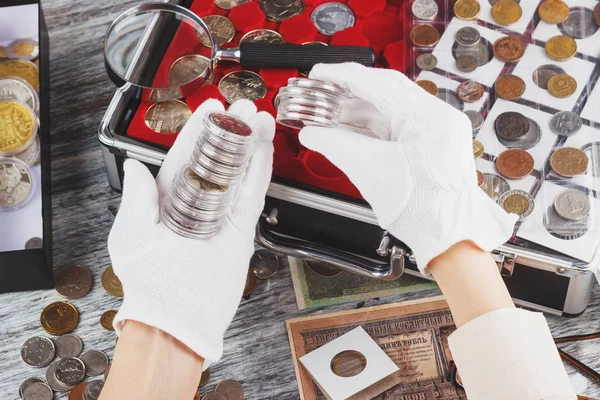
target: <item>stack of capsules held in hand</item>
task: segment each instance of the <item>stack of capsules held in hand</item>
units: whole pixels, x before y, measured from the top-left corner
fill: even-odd
[[[306,126],[313,126],[336,127],[340,124],[340,118],[344,101],[350,97],[350,92],[337,84],[308,78],[290,78],[287,86],[280,89],[278,96],[277,113],[277,122],[283,125],[296,129],[300,129]]]
[[[250,127],[234,116],[221,112],[207,113],[204,119],[204,130],[197,143],[190,161],[175,178],[161,210],[161,220],[174,232],[185,237],[195,239],[207,239],[217,234],[230,207],[240,180],[245,170],[254,142],[254,136]]]

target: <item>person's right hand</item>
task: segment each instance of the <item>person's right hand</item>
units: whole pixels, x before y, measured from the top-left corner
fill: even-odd
[[[336,83],[350,90],[354,97],[345,105],[339,128],[306,127],[300,133],[300,141],[304,146],[325,156],[348,176],[372,207],[380,225],[411,248],[423,272],[430,261],[458,242],[469,240],[488,252],[511,238],[517,216],[505,212],[479,188],[472,151],[471,124],[466,115],[428,93],[402,74],[394,70],[375,69],[353,64],[321,65],[314,66],[310,78]]]

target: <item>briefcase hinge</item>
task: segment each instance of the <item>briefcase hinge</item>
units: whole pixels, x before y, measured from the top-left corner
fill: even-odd
[[[513,253],[511,253],[500,251],[493,251],[492,255],[498,266],[498,268],[502,276],[507,277],[511,277],[513,274],[517,256]]]

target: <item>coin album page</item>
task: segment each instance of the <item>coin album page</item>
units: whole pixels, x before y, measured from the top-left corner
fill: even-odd
[[[4,85],[5,79],[15,78],[5,67],[9,63],[27,63],[28,67],[38,70],[33,62],[14,58],[5,59],[1,54],[0,62],[0,100],[5,107],[4,121],[8,126],[0,126],[0,129],[9,129],[8,141],[13,141],[17,135],[24,134],[28,137],[18,139],[12,143],[18,143],[11,152],[0,152],[0,252],[15,251],[42,247],[43,228],[42,209],[42,177],[39,159],[40,143],[38,136],[39,125],[37,111],[31,109],[28,104],[16,100],[21,96],[12,91],[13,87]],[[12,44],[26,39],[36,43],[39,38],[38,4],[20,6],[0,7],[0,47],[10,49]],[[23,125],[15,124],[15,120],[22,117],[27,120]],[[38,97],[31,84],[32,96]],[[1,146],[12,146],[7,141]],[[7,120],[6,115],[12,115]]]

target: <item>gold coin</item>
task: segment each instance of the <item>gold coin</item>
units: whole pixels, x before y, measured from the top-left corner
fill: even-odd
[[[548,90],[552,96],[559,98],[566,98],[572,95],[576,92],[577,88],[577,82],[574,78],[569,75],[565,74],[557,74],[551,78],[548,82]]]
[[[111,295],[117,297],[123,297],[124,293],[122,284],[118,277],[115,274],[112,266],[109,266],[104,272],[102,276],[102,284],[105,290]]]
[[[475,159],[479,158],[483,155],[484,151],[484,147],[482,143],[474,139],[472,144],[473,146],[473,155]]]
[[[519,215],[522,215],[526,213],[530,207],[529,200],[524,196],[520,194],[516,193],[512,194],[505,199],[502,205],[506,212]]]
[[[0,101],[0,154],[10,154],[19,153],[25,150],[32,143],[35,138],[36,132],[36,118],[32,111],[22,103],[11,101]]]
[[[557,24],[561,23],[565,21],[569,18],[570,12],[569,6],[565,2],[561,0],[546,0],[540,5],[538,10],[541,20],[551,24]]]
[[[553,59],[558,61],[562,61],[567,60],[575,56],[577,52],[577,44],[574,39],[568,36],[564,35],[559,35],[551,38],[546,42],[545,46],[545,50],[548,56]]]
[[[5,59],[7,58],[6,49],[6,47],[4,46],[0,46],[0,60]]]
[[[29,43],[19,43],[13,48],[13,52],[19,57],[26,57],[31,55],[35,49],[35,46]]]
[[[158,133],[165,134],[172,134],[180,132],[192,115],[192,112],[186,103],[179,100],[172,100],[170,101],[155,103],[147,109],[145,116],[145,123],[147,127]]]
[[[235,35],[235,26],[227,17],[219,15],[209,15],[211,16],[202,17],[202,19],[207,25],[210,31],[214,37],[218,45],[219,46],[232,41]],[[202,45],[209,48],[211,45],[211,40],[204,30],[200,30],[196,34]]]
[[[522,78],[518,76],[514,75],[505,75],[499,77],[496,81],[494,86],[497,94],[500,98],[507,100],[515,100],[521,97],[525,91],[526,85]]]
[[[437,96],[438,92],[438,88],[436,84],[433,82],[429,80],[420,80],[416,82],[416,84],[434,96]]]
[[[520,5],[515,1],[511,0],[501,0],[494,4],[491,11],[492,17],[497,23],[501,25],[506,26],[510,25],[516,22],[521,18],[522,14],[522,9]]]
[[[58,336],[71,332],[77,325],[79,321],[79,314],[76,308],[71,304],[67,302],[57,302],[49,305],[41,312],[40,322],[43,329],[50,334]]]
[[[0,62],[0,76],[16,76],[26,80],[36,91],[39,87],[39,70],[37,66],[33,63],[29,61],[23,60],[9,60]]]
[[[246,3],[252,0],[215,0],[215,5],[221,9],[230,10],[235,7]]]
[[[584,174],[588,168],[588,159],[585,153],[577,148],[565,147],[554,152],[550,159],[551,169],[557,174],[564,177],[573,177]]]
[[[479,16],[481,8],[479,2],[476,0],[458,0],[454,6],[454,13],[457,18],[464,20],[475,20]]]
[[[100,323],[103,328],[110,331],[114,331],[113,322],[117,312],[116,310],[109,310],[104,313],[101,317]]]

